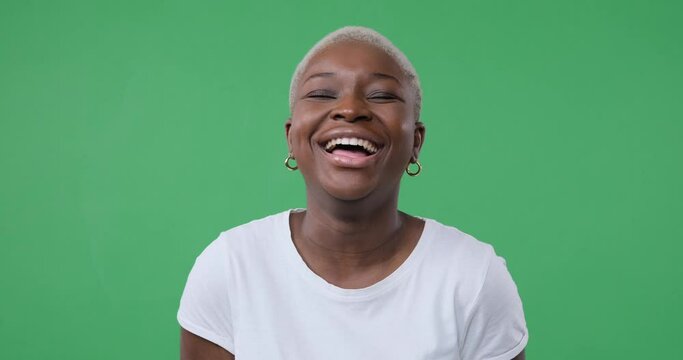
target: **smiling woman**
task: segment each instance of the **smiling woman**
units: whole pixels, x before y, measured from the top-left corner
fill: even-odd
[[[416,176],[420,171],[418,157],[425,138],[425,127],[420,120],[421,92],[417,74],[407,58],[389,40],[369,28],[347,26],[326,36],[308,52],[294,73],[290,93],[290,116],[284,124],[289,154],[284,164],[292,170],[300,169],[306,185],[307,209],[291,209],[224,231],[197,258],[186,285],[177,314],[181,329],[181,359],[427,359],[500,360],[523,359],[528,336],[521,300],[503,259],[496,255],[492,247],[456,229],[427,218],[412,216],[398,209],[399,184],[404,172]],[[417,170],[408,170],[411,164],[417,165]]]

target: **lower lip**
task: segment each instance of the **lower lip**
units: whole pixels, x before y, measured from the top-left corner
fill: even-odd
[[[320,150],[327,159],[331,161],[333,165],[340,167],[347,168],[363,168],[368,166],[373,163],[382,149],[378,150],[378,152],[368,156],[358,158],[329,153],[319,146]]]

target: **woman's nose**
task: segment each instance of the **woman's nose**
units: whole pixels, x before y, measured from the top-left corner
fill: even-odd
[[[342,98],[334,109],[331,115],[332,119],[337,120],[343,120],[351,122],[366,120],[370,120],[372,116],[364,100],[359,98],[356,96],[347,96]]]

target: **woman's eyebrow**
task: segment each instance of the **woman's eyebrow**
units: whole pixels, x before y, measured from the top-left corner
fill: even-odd
[[[376,72],[371,74],[372,76],[385,79],[392,79],[398,83],[400,84],[401,83],[399,79],[396,77],[388,74],[382,73],[378,73]]]
[[[400,80],[396,77],[392,75],[386,74],[384,73],[374,72],[370,75],[377,78],[386,79],[391,79],[395,81],[399,84],[401,84]],[[336,73],[332,72],[319,72],[321,73],[317,73],[313,74],[306,79],[303,83],[305,83],[310,80],[317,77],[332,77],[336,75]]]
[[[322,73],[317,73],[313,74],[306,79],[303,83],[305,83],[313,78],[320,77],[330,77],[335,75],[335,73],[331,72],[320,72]]]

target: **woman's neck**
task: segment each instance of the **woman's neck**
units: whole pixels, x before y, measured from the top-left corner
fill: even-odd
[[[385,201],[369,204],[367,199],[356,201],[314,201],[309,196],[306,212],[295,213],[290,220],[294,242],[302,257],[311,269],[330,282],[347,283],[354,281],[348,279],[358,279],[357,284],[365,281],[372,282],[369,277],[380,277],[383,270],[390,269],[404,260],[413,248],[415,221],[397,209],[397,196],[389,196]]]

